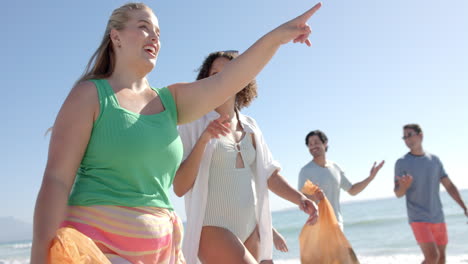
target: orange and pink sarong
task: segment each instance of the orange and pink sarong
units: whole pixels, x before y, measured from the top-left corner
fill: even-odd
[[[145,264],[149,263],[158,264],[181,264],[185,262],[181,248],[183,226],[179,218],[174,212],[163,208],[151,207],[128,207],[118,206],[98,205],[96,206],[70,206],[66,220],[62,223],[62,227],[70,227],[74,228],[90,238],[112,263],[138,263]]]

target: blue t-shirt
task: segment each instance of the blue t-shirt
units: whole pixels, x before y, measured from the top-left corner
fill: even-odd
[[[401,176],[405,174],[410,174],[413,178],[412,184],[406,193],[406,199],[408,218],[409,222],[417,222],[440,223],[444,223],[444,215],[442,210],[442,206],[439,193],[440,189],[440,182],[442,178],[447,177],[447,175],[439,158],[433,154],[427,153],[421,156],[416,156],[409,153],[399,159],[398,159],[395,165],[395,181],[397,176]]]

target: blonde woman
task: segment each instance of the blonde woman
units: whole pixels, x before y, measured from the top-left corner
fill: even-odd
[[[31,255],[31,264],[45,263],[49,245],[59,226],[71,226],[90,237],[113,263],[185,263],[180,247],[182,234],[180,220],[174,212],[168,192],[182,157],[182,144],[177,131],[177,125],[193,121],[215,108],[250,82],[272,57],[280,45],[291,41],[309,44],[308,37],[311,31],[305,22],[319,8],[320,4],[298,17],[284,24],[262,37],[220,74],[197,82],[175,84],[159,89],[152,88],[145,77],[155,67],[160,47],[159,21],[150,8],[142,3],[128,3],[114,10],[109,20],[100,46],[92,57],[83,77],[78,80],[61,107],[53,127],[47,163],[35,208],[33,241]]]
[[[263,137],[262,132],[253,118],[242,114],[240,110],[250,104],[257,95],[257,87],[254,80],[216,109],[197,120],[179,127],[180,136],[184,147],[184,160],[177,172],[174,181],[174,192],[180,196],[185,195],[187,220],[186,231],[183,248],[188,263],[198,264],[197,257],[204,264],[218,263],[251,264],[260,262],[271,263],[273,242],[272,229],[268,190],[272,191],[281,197],[298,205],[300,209],[310,214],[309,222],[313,223],[317,220],[316,205],[304,195],[289,185],[279,172],[280,166],[273,158]],[[196,80],[202,80],[222,73],[239,54],[234,51],[213,52],[204,60]]]

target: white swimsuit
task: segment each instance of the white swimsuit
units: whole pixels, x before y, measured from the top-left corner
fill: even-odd
[[[226,137],[221,137],[218,141],[214,150],[211,163],[208,184],[208,192],[206,209],[203,226],[214,226],[226,228],[239,238],[243,242],[245,242],[257,225],[255,211],[255,197],[253,185],[253,174],[250,166],[255,163],[256,155],[256,151],[252,143],[252,134],[246,133],[239,143],[235,143],[230,139]],[[236,161],[239,151],[244,163],[244,168],[236,168]]]

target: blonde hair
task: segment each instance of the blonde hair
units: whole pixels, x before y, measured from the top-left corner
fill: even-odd
[[[142,10],[147,9],[153,11],[148,6],[143,3],[127,3],[113,11],[108,21],[103,38],[99,46],[90,59],[83,74],[76,83],[92,79],[98,79],[107,78],[112,75],[115,68],[115,54],[110,35],[111,29],[122,30],[124,27],[126,22],[130,19],[129,12],[135,10]]]
[[[90,59],[83,74],[76,83],[92,79],[99,79],[106,78],[112,75],[115,67],[115,55],[113,46],[110,37],[110,33],[112,29],[121,30],[124,28],[125,24],[130,18],[129,11],[147,9],[152,11],[148,6],[142,3],[127,3],[113,11],[108,21],[104,35],[101,43]],[[46,136],[53,131],[53,126],[48,128],[44,136]]]

